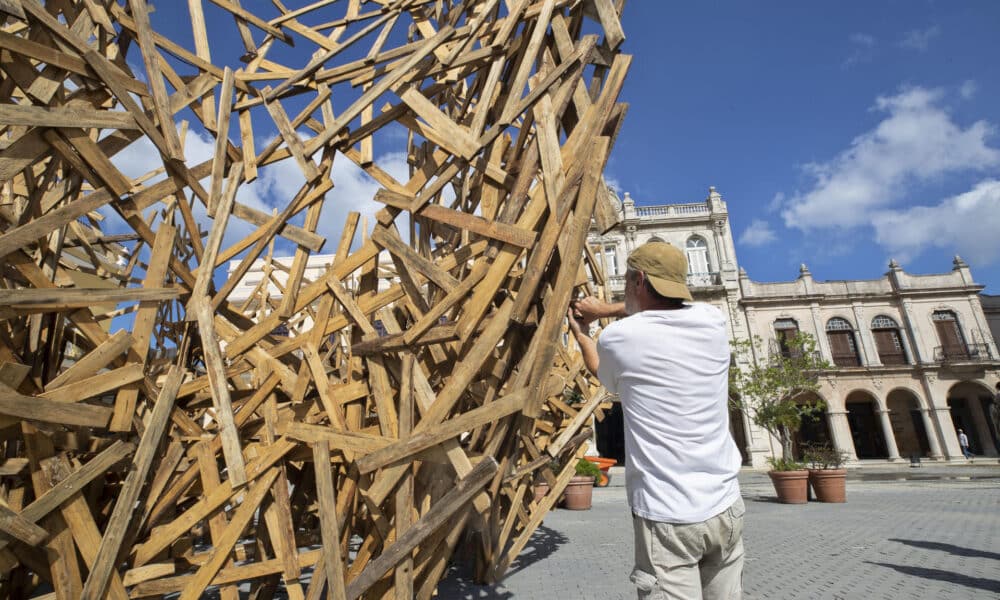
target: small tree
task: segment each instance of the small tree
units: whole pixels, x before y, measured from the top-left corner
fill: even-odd
[[[819,376],[822,371],[832,367],[817,353],[815,339],[809,334],[799,333],[787,341],[787,352],[773,352],[768,355],[764,354],[761,337],[756,336],[751,340],[733,341],[734,358],[746,358],[732,361],[729,376],[730,398],[733,404],[745,412],[749,412],[753,422],[781,441],[783,462],[793,460],[792,443],[793,433],[799,429],[804,418],[811,418],[825,408],[824,402],[811,394],[819,389]],[[755,346],[758,350],[758,360],[753,360],[752,351]],[[740,362],[747,363],[747,367],[741,368]]]

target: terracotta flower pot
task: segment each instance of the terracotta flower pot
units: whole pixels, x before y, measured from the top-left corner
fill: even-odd
[[[542,482],[535,483],[533,487],[534,497],[534,501],[536,504],[542,500],[546,494],[548,494],[550,487],[548,483],[544,481],[540,481]]]
[[[590,476],[574,476],[565,489],[564,494],[564,508],[571,510],[589,510],[592,505],[592,498],[594,482],[594,478]]]
[[[808,496],[808,478],[809,474],[807,470],[797,470],[793,471],[768,471],[778,497],[779,502],[784,503],[795,504],[806,503]]]
[[[820,502],[839,503],[846,502],[846,469],[819,469],[817,470],[809,469],[809,483],[811,484],[816,500]]]

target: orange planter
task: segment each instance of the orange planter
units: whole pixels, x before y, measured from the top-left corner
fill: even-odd
[[[584,458],[598,466],[601,471],[601,478],[594,483],[598,487],[606,487],[610,481],[610,477],[608,471],[610,467],[616,465],[617,461],[613,459],[596,456],[585,456]]]

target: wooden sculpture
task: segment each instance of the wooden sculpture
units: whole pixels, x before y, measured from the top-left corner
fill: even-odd
[[[585,238],[590,227],[611,228],[616,217],[601,176],[627,107],[618,100],[630,60],[620,52],[622,0],[319,0],[295,9],[280,1],[198,0],[163,4],[158,14],[144,0],[0,0],[0,433],[0,588],[6,597],[104,598],[199,597],[212,587],[224,599],[237,599],[239,585],[249,583],[253,598],[268,598],[280,587],[291,598],[430,598],[459,543],[475,553],[478,581],[500,578],[562,492],[605,397],[563,335],[568,302],[602,276]],[[335,240],[318,228],[321,212],[334,202],[334,161],[353,163],[379,185],[370,228],[353,212]],[[272,213],[243,199],[248,186],[268,167],[292,164],[305,183],[290,197],[270,198]],[[268,277],[244,303],[229,299],[255,261],[265,261]],[[141,148],[156,167],[140,176],[124,174],[120,160]],[[391,151],[405,152],[409,178],[395,176],[377,160]],[[305,262],[324,248],[333,256],[322,277],[307,280]],[[188,143],[195,134],[215,144],[208,160],[194,161]],[[173,30],[190,27],[190,35],[170,37],[152,26],[166,10]],[[229,27],[243,44],[237,51],[213,41]],[[537,503],[530,492],[535,478],[548,479],[551,491]],[[288,264],[273,260],[276,243],[295,255]]]

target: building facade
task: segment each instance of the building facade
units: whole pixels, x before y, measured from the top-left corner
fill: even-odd
[[[983,287],[975,282],[967,264],[956,256],[950,273],[935,275],[910,275],[893,261],[884,277],[873,280],[817,282],[804,264],[797,279],[785,282],[755,282],[738,265],[726,203],[713,187],[704,202],[640,207],[627,194],[618,202],[620,225],[602,235],[592,231],[589,242],[602,259],[607,275],[606,297],[619,300],[624,290],[625,259],[632,249],[650,240],[662,240],[684,249],[689,261],[689,286],[695,299],[715,305],[725,314],[733,340],[761,339],[753,359],[760,361],[783,351],[782,340],[800,331],[814,336],[818,349],[833,368],[822,377],[818,395],[826,407],[824,418],[803,424],[795,443],[829,443],[846,453],[849,462],[870,459],[895,461],[919,459],[965,461],[957,441],[957,428],[966,431],[974,454],[996,458],[1000,449],[1000,432],[989,416],[995,385],[1000,378],[1000,355],[980,298]],[[740,411],[731,411],[731,429],[747,465],[762,466],[781,446]],[[603,454],[623,459],[620,409],[615,409],[598,427],[597,447]]]

